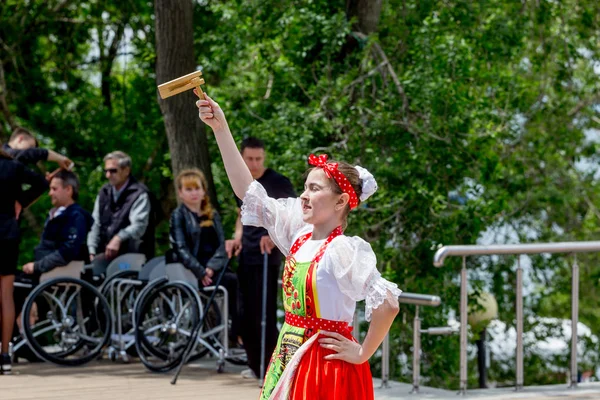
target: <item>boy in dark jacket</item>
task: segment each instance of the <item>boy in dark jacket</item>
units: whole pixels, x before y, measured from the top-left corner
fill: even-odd
[[[74,163],[66,157],[52,150],[37,147],[38,143],[32,133],[21,127],[16,127],[10,137],[9,142],[2,145],[1,149],[3,152],[17,161],[28,166],[38,163],[40,161],[53,161],[59,164],[60,168],[70,170]],[[18,220],[22,207],[18,201],[15,205],[15,213]],[[50,174],[46,172],[46,179],[50,181]]]
[[[53,161],[59,164],[60,167],[64,169],[69,169],[72,161],[66,157],[52,150],[41,148],[38,147],[38,143],[34,136],[27,130],[18,126],[12,134],[8,143],[3,145],[2,149],[16,160],[24,164],[34,164],[40,161]]]
[[[40,274],[48,272],[57,267],[65,266],[72,261],[85,261],[89,259],[86,243],[87,234],[93,222],[92,216],[76,203],[79,190],[79,182],[76,175],[72,171],[61,170],[53,178],[50,183],[50,190],[49,194],[54,207],[46,221],[40,244],[34,249],[35,261],[23,265],[23,271],[28,274]]]

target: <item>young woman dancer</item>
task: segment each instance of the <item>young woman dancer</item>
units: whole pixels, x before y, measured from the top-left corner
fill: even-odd
[[[200,119],[213,129],[230,182],[236,195],[243,199],[242,220],[243,224],[264,227],[282,252],[287,255],[283,276],[283,288],[285,320],[264,381],[261,399],[373,399],[373,383],[368,361],[382,342],[398,312],[397,297],[401,292],[396,285],[382,278],[376,267],[376,257],[369,244],[360,238],[342,235],[348,213],[374,192],[377,186],[373,176],[364,169],[342,162],[329,162],[326,155],[309,157],[310,168],[301,197],[276,200],[268,197],[263,187],[253,179],[237,148],[222,110],[216,102],[206,96],[206,100],[197,101]],[[362,344],[357,343],[350,333],[356,302],[366,300],[366,319],[371,321],[368,332]]]

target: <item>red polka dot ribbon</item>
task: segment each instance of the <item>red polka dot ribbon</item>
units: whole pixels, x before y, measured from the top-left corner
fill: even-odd
[[[324,154],[317,156],[311,154],[308,159],[309,164],[319,168],[322,168],[328,178],[333,178],[339,186],[343,192],[348,194],[350,198],[349,203],[350,209],[356,208],[358,204],[358,198],[354,189],[349,181],[343,173],[338,168],[338,163],[327,162],[328,156]]]
[[[285,321],[288,325],[311,330],[313,333],[317,331],[322,330],[339,333],[341,334],[349,332],[351,329],[349,324],[344,321],[338,321],[312,317],[308,317],[297,315],[287,312],[285,314]]]

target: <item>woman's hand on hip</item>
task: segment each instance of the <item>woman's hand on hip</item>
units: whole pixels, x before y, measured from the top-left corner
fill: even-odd
[[[355,364],[361,364],[367,361],[367,358],[363,355],[363,350],[361,345],[347,338],[340,334],[333,332],[321,331],[320,334],[325,337],[318,339],[318,341],[321,347],[334,351],[336,354],[331,354],[324,357],[325,360],[340,360]]]

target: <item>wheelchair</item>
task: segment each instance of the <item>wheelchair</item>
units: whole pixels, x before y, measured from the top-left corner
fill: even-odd
[[[230,351],[228,340],[229,321],[228,314],[228,294],[226,288],[212,286],[199,289],[196,277],[180,263],[166,264],[164,270],[155,270],[151,282],[141,291],[135,303],[133,318],[137,353],[145,367],[152,372],[169,372],[180,364],[184,355],[184,350],[191,339],[193,327],[204,317],[205,306],[212,291],[217,291],[218,294],[208,310],[193,350],[187,361],[193,361],[208,355],[216,358],[217,371],[223,373],[226,361],[238,364],[246,364],[245,354]]]
[[[42,274],[37,282],[29,276],[18,276],[15,282],[15,295],[17,299],[17,311],[21,311],[20,327],[12,348],[13,356],[45,361],[64,366],[75,366],[82,365],[99,357],[110,340],[112,321],[112,316],[108,303],[96,287],[81,278],[84,267],[84,262],[72,262],[66,266],[58,267],[47,273]],[[34,354],[27,354],[30,350]]]
[[[115,362],[118,358],[125,362],[130,362],[132,357],[137,356],[135,348],[135,338],[133,329],[132,316],[135,302],[142,289],[151,281],[165,274],[165,262],[163,256],[154,258],[145,263],[145,255],[131,253],[120,256],[111,262],[106,269],[105,278],[100,288],[100,292],[109,302],[113,320],[111,342],[107,352],[108,358]]]

